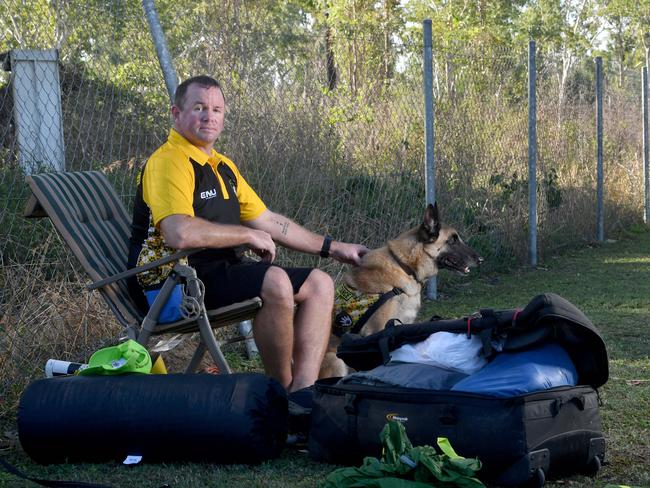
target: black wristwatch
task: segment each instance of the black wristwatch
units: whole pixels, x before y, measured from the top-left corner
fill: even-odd
[[[332,240],[332,236],[326,235],[324,239],[320,253],[320,257],[324,258],[328,258],[330,254],[330,248]]]

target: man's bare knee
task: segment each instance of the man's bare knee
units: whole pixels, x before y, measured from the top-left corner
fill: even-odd
[[[264,278],[260,293],[262,299],[264,303],[279,305],[285,305],[289,307],[293,307],[294,301],[293,286],[289,277],[285,271],[278,267],[272,266],[267,271]]]
[[[325,301],[333,301],[334,291],[334,286],[332,278],[326,273],[317,269],[313,269],[301,287],[296,297],[296,301],[299,303],[308,299],[318,298]]]

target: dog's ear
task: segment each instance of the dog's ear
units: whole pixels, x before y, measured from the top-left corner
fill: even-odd
[[[431,242],[437,240],[441,226],[437,204],[437,201],[432,205],[428,204],[425,210],[423,222],[418,230],[418,240],[422,242]]]

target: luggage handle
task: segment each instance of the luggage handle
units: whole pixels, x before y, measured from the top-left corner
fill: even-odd
[[[553,417],[557,416],[562,408],[567,404],[572,403],[576,404],[576,405],[582,412],[585,408],[586,403],[584,395],[580,395],[578,396],[574,396],[567,400],[563,400],[557,397],[553,402],[551,410]]]
[[[585,396],[583,395],[578,395],[580,396],[575,396],[569,401],[576,403],[578,407],[581,411],[584,411],[586,404]]]
[[[346,393],[345,396],[346,404],[345,402],[344,408],[345,412],[349,415],[355,415],[358,413],[357,400],[357,395],[349,393]]]

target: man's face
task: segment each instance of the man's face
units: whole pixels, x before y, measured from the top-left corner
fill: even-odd
[[[188,87],[184,102],[182,107],[172,106],[172,113],[174,121],[174,128],[189,141],[208,154],[210,154],[214,143],[221,133],[224,127],[225,101],[221,90],[216,87],[206,87],[193,83]]]

